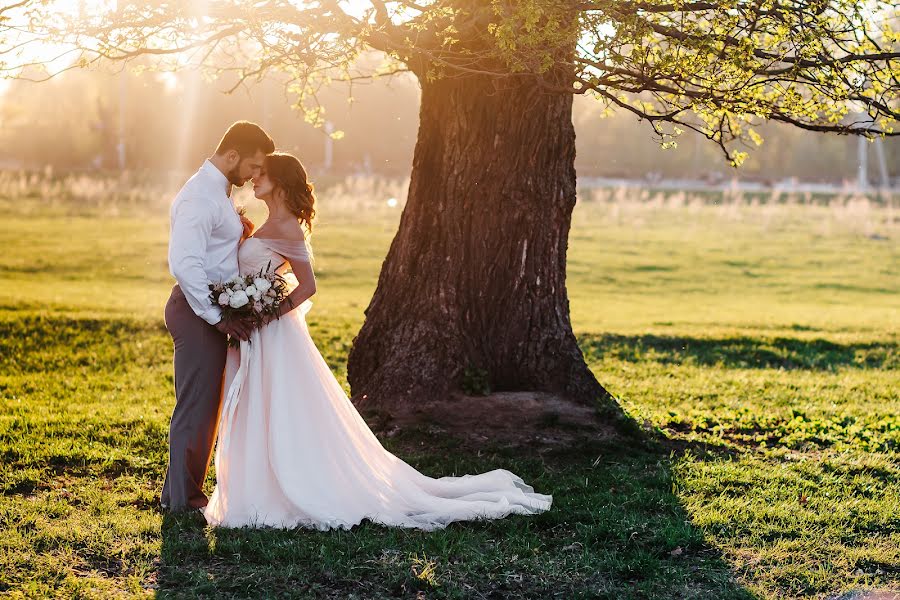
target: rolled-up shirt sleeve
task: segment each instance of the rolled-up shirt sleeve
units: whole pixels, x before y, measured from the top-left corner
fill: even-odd
[[[222,319],[221,309],[212,303],[209,296],[209,283],[204,263],[212,231],[217,219],[215,204],[198,197],[189,197],[183,199],[175,208],[172,217],[168,256],[170,272],[176,279],[193,311],[207,322],[214,325]]]

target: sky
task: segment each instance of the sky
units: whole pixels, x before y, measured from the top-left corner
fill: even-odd
[[[76,55],[72,49],[63,45],[42,41],[38,38],[26,33],[20,33],[18,39],[14,38],[12,42],[19,42],[33,38],[18,54],[15,61],[10,57],[7,62],[11,64],[19,64],[31,62],[39,62],[46,63],[49,72],[56,72],[71,64]],[[107,11],[115,11],[117,0],[53,0],[50,4],[53,13],[62,17],[74,18],[81,14],[97,14]],[[355,16],[362,16],[367,9],[371,8],[371,3],[367,0],[340,0],[340,4],[351,14]],[[193,1],[194,5],[209,4],[208,0]]]
[[[49,73],[56,73],[66,70],[78,57],[78,53],[71,47],[55,43],[49,43],[32,34],[22,32],[17,39],[12,39],[13,43],[30,40],[15,57],[8,57],[7,63],[14,64],[43,63]],[[52,0],[49,13],[64,19],[97,15],[116,10],[117,0]],[[198,89],[198,80],[188,77],[183,96],[184,111],[182,117],[183,125],[180,129],[184,137],[191,136],[191,123],[195,112],[198,108],[195,96]],[[360,18],[371,5],[367,0],[339,0],[347,12]],[[158,74],[169,86],[174,87],[178,83],[176,77],[170,73]],[[0,101],[9,87],[9,82],[0,78]],[[194,7],[203,12],[202,5],[209,4],[209,0],[194,1]],[[188,143],[180,143],[177,147],[187,150]],[[9,73],[14,75],[16,70]]]

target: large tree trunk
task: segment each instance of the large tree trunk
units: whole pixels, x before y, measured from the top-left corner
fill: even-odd
[[[356,404],[364,413],[390,415],[414,412],[417,404],[451,401],[451,393],[487,383],[492,391],[547,391],[591,406],[609,397],[587,368],[572,331],[565,281],[567,240],[576,197],[575,136],[572,120],[572,94],[548,92],[527,76],[495,79],[483,75],[429,80],[423,76],[420,123],[408,199],[361,329],[349,354],[348,377]]]

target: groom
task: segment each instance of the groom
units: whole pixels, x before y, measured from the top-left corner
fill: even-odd
[[[214,444],[220,407],[228,334],[246,340],[252,328],[247,323],[222,319],[221,310],[209,300],[209,283],[228,280],[238,274],[238,247],[241,239],[252,232],[252,224],[237,214],[230,195],[232,186],[242,186],[253,177],[258,177],[266,155],[275,151],[274,142],[264,130],[254,123],[242,121],[233,124],[224,135],[215,152],[186,183],[173,201],[170,212],[170,235],[168,258],[170,271],[177,281],[165,308],[165,322],[174,342],[174,359],[176,405],[170,422],[168,467],[161,497],[162,508],[176,511],[202,508],[209,502],[202,490]]]

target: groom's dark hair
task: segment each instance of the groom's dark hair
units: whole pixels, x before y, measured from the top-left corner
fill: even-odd
[[[239,121],[231,125],[222,138],[216,150],[216,155],[223,155],[230,150],[235,149],[242,158],[255,155],[258,149],[265,154],[274,153],[275,145],[271,137],[257,124],[247,121]]]

